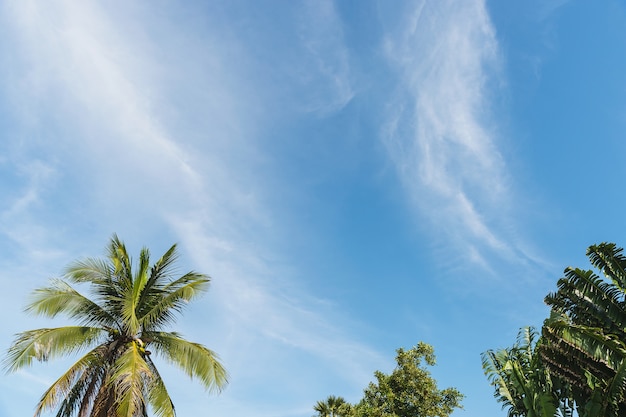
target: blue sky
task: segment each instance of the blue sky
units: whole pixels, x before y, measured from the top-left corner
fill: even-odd
[[[0,331],[1,346],[8,347],[15,332],[58,324],[22,314],[28,295],[76,258],[102,255],[110,236],[116,232],[135,253],[145,244],[156,257],[176,241],[182,250],[181,270],[194,269],[212,275],[211,291],[187,310],[175,329],[217,351],[230,372],[230,385],[220,396],[211,396],[174,369],[162,366],[179,415],[302,417],[313,415],[313,403],[333,393],[356,403],[375,370],[391,371],[396,349],[424,341],[434,346],[439,363],[432,371],[442,387],[455,386],[467,396],[457,417],[503,416],[481,371],[480,352],[512,344],[519,326],[540,325],[548,312],[542,301],[567,265],[586,267],[585,250],[591,244],[610,240],[624,246],[623,195],[626,113],[626,6],[623,2],[543,1],[316,1],[98,2],[7,0],[0,5],[0,263],[0,312],[5,319]],[[0,416],[16,417],[31,414],[40,395],[69,362],[59,361],[0,377]]]

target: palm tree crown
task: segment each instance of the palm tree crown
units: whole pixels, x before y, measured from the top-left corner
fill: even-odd
[[[220,390],[227,384],[227,374],[214,352],[200,344],[188,341],[175,332],[165,331],[186,304],[207,289],[210,277],[191,271],[175,279],[173,268],[177,256],[175,244],[151,267],[147,248],[141,250],[138,264],[134,269],[124,244],[114,235],[108,247],[107,259],[87,259],[70,264],[63,279],[54,280],[50,286],[36,290],[26,310],[35,314],[50,317],[64,315],[76,321],[76,326],[37,329],[18,334],[7,355],[4,365],[8,371],[15,371],[32,364],[33,360],[43,361],[85,350],[85,354],[44,393],[37,406],[35,417],[48,410],[57,409],[57,417],[146,417],[149,406],[157,417],[171,417],[175,415],[174,406],[151,356],[151,351],[177,366],[192,378],[196,378],[209,390]],[[88,297],[76,289],[85,286],[90,290]]]
[[[324,401],[318,401],[314,407],[314,410],[317,412],[316,417],[343,417],[348,415],[349,409],[349,405],[344,398],[331,395]]]

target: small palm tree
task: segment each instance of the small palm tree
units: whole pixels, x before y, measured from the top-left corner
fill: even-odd
[[[18,334],[7,355],[4,365],[8,371],[15,371],[31,365],[33,360],[44,361],[84,350],[88,351],[44,393],[36,408],[35,416],[52,409],[57,409],[57,417],[146,417],[149,406],[158,417],[173,417],[175,413],[173,404],[151,355],[151,351],[167,361],[176,365],[192,378],[196,378],[209,390],[220,390],[227,384],[227,374],[214,352],[199,344],[188,341],[175,332],[165,330],[187,303],[205,291],[209,282],[208,276],[191,271],[174,279],[173,265],[177,257],[175,244],[151,267],[147,248],[141,249],[138,265],[134,269],[124,244],[114,235],[108,247],[108,259],[88,259],[76,262],[69,266],[64,279],[54,280],[50,286],[36,290],[26,310],[35,314],[50,317],[64,315],[78,322],[77,326],[37,329]],[[84,295],[76,289],[87,286],[89,296]]]
[[[313,408],[317,412],[316,417],[347,417],[349,412],[350,406],[342,397],[337,397],[331,395],[324,401],[318,401]]]

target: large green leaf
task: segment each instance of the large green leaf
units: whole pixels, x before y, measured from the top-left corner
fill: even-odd
[[[84,355],[48,388],[41,398],[36,409],[35,415],[38,416],[42,413],[59,406],[59,415],[66,416],[70,416],[79,408],[83,410],[83,414],[89,411],[92,398],[95,390],[99,388],[102,381],[102,377],[104,372],[107,347],[101,345]]]
[[[39,315],[47,316],[52,318],[60,314],[64,314],[71,318],[79,320],[83,324],[115,327],[116,323],[115,318],[108,312],[99,305],[81,294],[68,283],[61,280],[53,280],[51,286],[38,289],[34,291],[31,302],[26,308],[26,311]]]
[[[156,296],[151,297],[149,301],[145,303],[146,310],[142,314],[140,318],[144,329],[149,330],[160,327],[174,320],[176,313],[181,311],[190,301],[199,296],[208,289],[209,280],[208,276],[194,272],[190,272],[166,285],[158,292]]]
[[[90,346],[99,341],[107,334],[103,329],[91,327],[77,326],[69,326],[57,328],[47,328],[28,331],[18,334],[9,351],[4,363],[5,368],[11,372],[32,364],[33,359],[40,361],[46,361],[55,357],[68,355]]]
[[[148,400],[156,416],[157,417],[175,417],[175,412],[174,405],[171,399],[159,372],[149,356],[146,357],[146,361],[151,370],[152,376],[149,382],[148,389]]]
[[[151,371],[143,356],[143,348],[139,342],[133,341],[128,344],[125,350],[119,358],[114,362],[111,379],[109,383],[114,385],[117,398],[116,398],[118,417],[135,417],[139,411],[145,409],[145,401],[144,394],[146,391],[146,382],[151,380],[153,376]]]
[[[188,341],[182,338],[177,333],[159,332],[150,332],[145,334],[148,345],[153,345],[157,348],[157,352],[162,355],[185,372],[188,375],[201,381],[207,390],[221,390],[226,384],[228,379],[226,371],[219,361],[217,354],[200,344]]]

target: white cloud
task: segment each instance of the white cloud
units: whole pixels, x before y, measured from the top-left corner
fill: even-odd
[[[507,236],[506,227],[513,222],[507,219],[512,198],[506,166],[498,149],[499,143],[490,96],[493,85],[497,85],[499,60],[498,45],[494,29],[483,1],[477,0],[460,4],[452,1],[434,2],[417,2],[401,29],[386,40],[386,50],[390,61],[401,75],[400,91],[390,109],[389,121],[382,135],[385,143],[412,200],[436,230],[434,234],[452,243],[458,251],[467,246],[474,249],[465,251],[468,261],[488,267],[486,253],[495,253],[504,258],[511,258],[516,244]]]
[[[334,112],[341,109],[354,97],[354,93],[350,78],[349,52],[344,45],[342,26],[333,1],[329,0],[317,1],[310,0],[304,2],[300,11],[299,22],[300,39],[305,51],[304,58],[300,71],[304,76],[303,83],[314,82],[320,87],[308,90],[316,92],[317,96],[311,97],[308,106],[308,110],[325,114]],[[315,70],[311,71],[311,65]]]
[[[260,101],[245,78],[250,70],[239,61],[237,40],[203,28],[203,43],[193,39],[196,34],[178,27],[179,33],[162,34],[163,46],[147,35],[157,32],[149,18],[160,19],[150,6],[59,1],[46,3],[19,1],[3,8],[3,19],[12,24],[5,30],[19,47],[15,53],[23,70],[4,82],[21,84],[20,95],[5,84],[2,91],[14,93],[7,100],[20,104],[22,134],[34,133],[47,139],[24,144],[20,152],[25,160],[43,153],[42,167],[54,160],[58,181],[41,202],[50,213],[49,223],[39,219],[44,247],[53,249],[46,236],[57,235],[54,244],[82,250],[86,256],[99,256],[91,250],[105,245],[94,238],[116,232],[133,247],[155,241],[165,246],[176,237],[199,269],[214,275],[213,306],[202,305],[198,311],[211,318],[225,337],[210,346],[219,352],[223,347],[238,379],[233,384],[254,380],[255,370],[265,375],[276,371],[274,363],[289,359],[298,366],[299,379],[318,377],[322,370],[296,358],[301,354],[361,383],[380,360],[377,354],[341,330],[343,320],[334,307],[307,295],[298,284],[298,273],[283,266],[270,242],[278,224],[264,203],[266,188],[273,180],[254,170],[262,157],[255,127],[264,113],[248,111]],[[342,108],[352,97],[348,63],[339,23],[331,2],[307,4],[305,13],[312,20],[302,22],[299,42],[306,46],[310,67],[304,77],[323,87],[321,95],[309,98],[307,111],[326,113]],[[38,200],[38,187],[30,187],[12,207],[9,215],[24,220],[28,205]],[[185,112],[174,109],[167,103],[170,98],[184,101]],[[196,331],[205,329],[206,322],[190,321]],[[161,54],[176,56],[177,60],[157,60]],[[176,42],[167,36],[180,39],[185,47],[176,49]],[[189,94],[181,100],[173,90]],[[280,372],[295,372],[280,365]],[[292,385],[287,377],[279,384]],[[268,362],[256,360],[261,353]],[[199,78],[187,79],[189,73]]]

